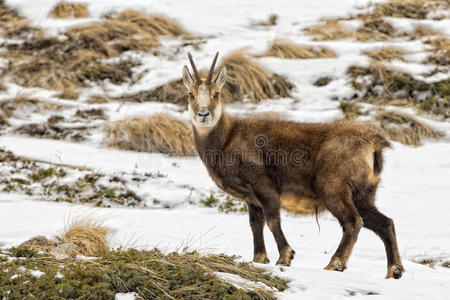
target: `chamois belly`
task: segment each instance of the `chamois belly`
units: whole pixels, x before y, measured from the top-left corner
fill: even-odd
[[[280,195],[281,207],[292,213],[299,215],[307,215],[312,214],[319,213],[325,210],[325,208],[318,199],[306,197],[307,196],[298,195],[291,193],[284,193]]]

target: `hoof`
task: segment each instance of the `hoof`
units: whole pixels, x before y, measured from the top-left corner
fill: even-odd
[[[393,265],[389,267],[388,266],[387,276],[386,274],[386,279],[392,278],[396,279],[400,279],[401,278],[404,271],[404,270],[403,266],[399,265]]]
[[[330,262],[324,269],[327,270],[335,271],[339,271],[341,272],[345,270],[346,268],[345,264],[341,261],[341,259],[337,257],[333,257]]]
[[[279,265],[290,266],[291,262],[294,258],[295,254],[295,251],[291,248],[289,247],[287,250],[280,254],[280,256],[276,264]]]
[[[259,254],[255,254],[253,260],[253,262],[257,263],[268,264],[270,262],[268,258],[266,253],[261,253]]]

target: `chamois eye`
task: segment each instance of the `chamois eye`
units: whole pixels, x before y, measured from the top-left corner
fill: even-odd
[[[193,93],[189,92],[191,93],[188,94],[190,99],[194,99],[194,97]]]
[[[215,92],[214,97],[214,98],[218,98],[219,96],[219,92]]]

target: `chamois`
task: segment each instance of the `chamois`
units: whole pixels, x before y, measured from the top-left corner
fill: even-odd
[[[384,243],[386,251],[388,268],[386,278],[400,278],[404,271],[399,254],[393,221],[378,211],[375,205],[375,196],[383,165],[382,149],[391,145],[387,140],[367,125],[339,121],[328,124],[306,124],[293,122],[234,117],[225,113],[221,99],[220,92],[226,81],[226,68],[222,66],[217,75],[213,78],[218,52],[215,56],[206,79],[201,77],[189,52],[188,56],[193,72],[193,77],[185,64],[182,73],[183,82],[188,91],[188,113],[193,126],[193,133],[197,152],[215,183],[225,192],[247,203],[249,211],[249,221],[253,235],[254,253],[253,262],[269,263],[264,242],[263,229],[266,222],[273,235],[280,254],[277,264],[289,266],[296,253],[289,245],[282,231],[280,221],[280,206],[306,215],[327,210],[339,221],[343,231],[342,239],[325,270],[344,271],[348,260],[362,226],[374,231]]]

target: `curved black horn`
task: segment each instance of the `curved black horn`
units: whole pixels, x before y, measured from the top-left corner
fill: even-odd
[[[199,84],[201,84],[201,79],[199,74],[192,57],[191,53],[188,53],[188,57],[192,68],[194,73],[196,83]]]
[[[209,85],[212,81],[212,77],[214,72],[215,66],[219,53],[220,52],[217,52],[214,58],[208,74],[207,81],[206,81]]]

